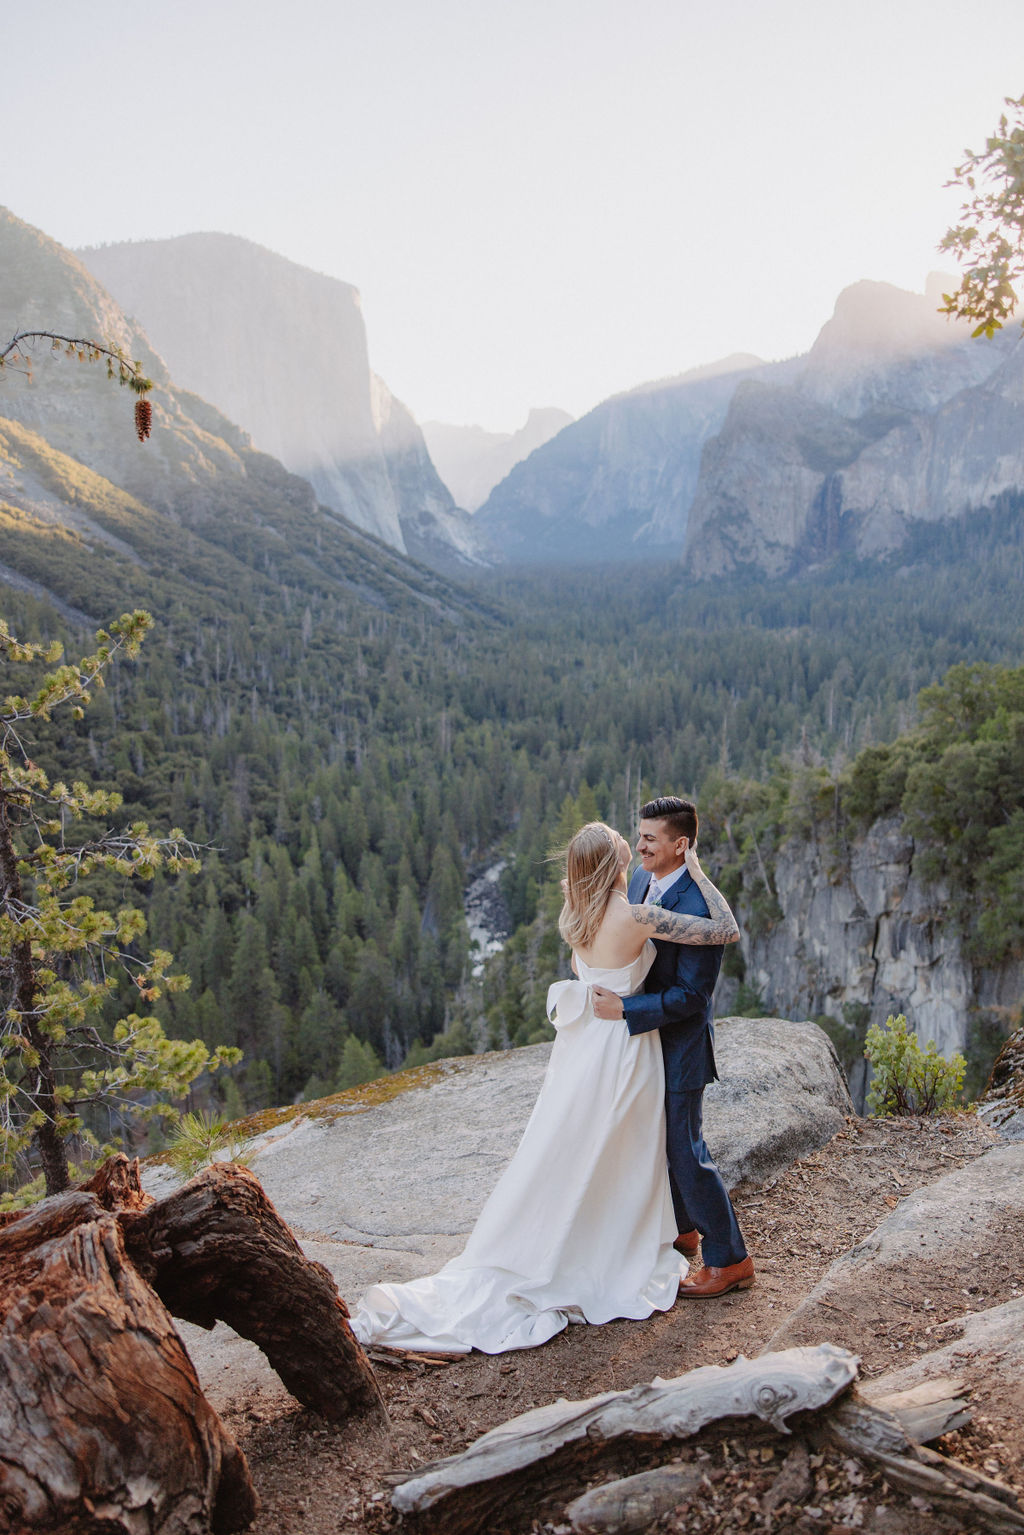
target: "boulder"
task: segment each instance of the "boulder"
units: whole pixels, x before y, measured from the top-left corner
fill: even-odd
[[[830,1141],[854,1110],[843,1072],[831,1040],[817,1024],[772,1018],[752,1019],[729,1017],[716,1022],[716,1054],[720,1078],[705,1093],[705,1135],[729,1188],[744,1179],[762,1182]]]
[[[1004,1140],[1024,1141],[1024,1026],[1017,1028],[1005,1043],[994,1064],[985,1093],[977,1107],[978,1117],[996,1130]]]

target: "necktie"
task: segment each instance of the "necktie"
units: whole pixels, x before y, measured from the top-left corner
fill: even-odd
[[[660,899],[661,891],[657,878],[652,877],[645,899],[645,904],[652,904]]]

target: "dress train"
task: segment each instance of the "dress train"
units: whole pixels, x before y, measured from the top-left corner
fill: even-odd
[[[600,1021],[590,1007],[589,986],[596,983],[625,995],[639,989],[655,954],[650,940],[633,964],[615,969],[589,967],[577,958],[580,980],[555,984],[548,992],[557,1032],[542,1088],[518,1148],[487,1201],[462,1252],[437,1273],[407,1283],[374,1285],[364,1296],[351,1322],[359,1341],[422,1350],[501,1352],[541,1345],[574,1320],[600,1324],[616,1318],[642,1319],[674,1305],[683,1265],[672,1244],[676,1234],[665,1161],[664,1072],[658,1032],[630,1038],[624,1020]]]

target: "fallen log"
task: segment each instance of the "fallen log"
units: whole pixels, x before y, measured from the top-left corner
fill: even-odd
[[[855,1394],[823,1419],[819,1433],[844,1450],[879,1465],[890,1483],[927,1497],[929,1501],[962,1520],[966,1528],[980,1528],[998,1535],[1020,1535],[1024,1530],[1024,1517],[1013,1489],[975,1470],[912,1441],[896,1414]]]
[[[923,1446],[913,1433],[936,1436],[969,1419],[962,1382],[946,1379],[870,1402],[852,1388],[859,1360],[845,1350],[826,1343],[695,1370],[683,1376],[577,1402],[560,1401],[515,1418],[484,1435],[460,1455],[422,1468],[393,1485],[392,1504],[418,1531],[462,1535],[528,1530],[535,1516],[565,1518],[579,1535],[625,1535],[648,1527],[666,1511],[691,1500],[703,1473],[693,1464],[663,1465],[610,1481],[581,1494],[582,1487],[600,1473],[621,1472],[630,1455],[653,1457],[658,1444],[684,1440],[723,1420],[760,1420],[787,1434],[792,1420],[818,1448],[834,1447],[880,1466],[889,1482],[926,1496],[969,1528],[982,1528],[998,1535],[1024,1535],[1024,1515],[1011,1488]],[[801,1442],[786,1463],[764,1511],[785,1499],[800,1500],[811,1487],[806,1446]]]
[[[662,1515],[691,1500],[700,1488],[707,1486],[705,1475],[699,1466],[680,1464],[660,1467],[595,1487],[569,1504],[565,1512],[573,1531],[583,1535],[628,1535],[649,1529]]]
[[[0,1232],[0,1528],[18,1532],[37,1529],[79,1535],[201,1535],[245,1529],[255,1515],[256,1501],[244,1456],[203,1395],[194,1370],[166,1308],[129,1262],[116,1216],[103,1209],[94,1195],[77,1192],[49,1200]]]
[[[856,1375],[858,1359],[847,1351],[824,1343],[815,1348],[796,1348],[726,1366],[707,1366],[670,1380],[659,1380],[624,1391],[609,1392],[581,1402],[561,1401],[530,1411],[485,1434],[460,1455],[433,1464],[400,1481],[392,1490],[392,1506],[403,1515],[416,1516],[416,1530],[472,1535],[498,1528],[515,1528],[520,1514],[527,1527],[541,1504],[563,1506],[597,1468],[612,1465],[621,1448],[689,1438],[709,1424],[725,1418],[757,1418],[787,1433],[786,1420],[795,1414],[816,1412],[849,1388]]]
[[[862,1387],[860,1395],[869,1403],[897,1417],[908,1438],[920,1445],[925,1445],[963,1426],[971,1420],[972,1413],[967,1404],[966,1394],[969,1389],[963,1380],[949,1378],[935,1378],[903,1391],[880,1394],[869,1386]]]

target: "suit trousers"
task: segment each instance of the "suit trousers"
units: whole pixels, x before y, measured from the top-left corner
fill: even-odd
[[[666,1131],[670,1184],[674,1210],[679,1232],[697,1230],[702,1235],[702,1262],[708,1267],[725,1267],[739,1262],[748,1255],[727,1189],[704,1140],[702,1126],[703,1092],[702,1088],[694,1091],[666,1091]]]

